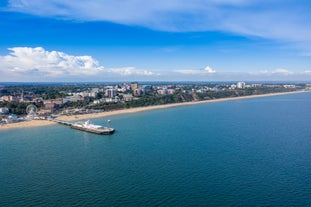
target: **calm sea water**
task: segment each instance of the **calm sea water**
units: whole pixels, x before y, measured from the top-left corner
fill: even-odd
[[[116,134],[109,136],[102,136],[74,130],[60,125],[4,131],[0,131],[0,206],[311,206],[311,93],[298,94],[179,107],[111,117],[113,127],[117,129]],[[105,124],[106,118],[92,120],[98,124]]]

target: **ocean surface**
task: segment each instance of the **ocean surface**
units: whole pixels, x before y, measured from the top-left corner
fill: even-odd
[[[97,135],[71,129],[61,125],[0,131],[0,206],[163,206],[311,206],[311,93],[278,96],[194,105],[148,111],[132,114],[114,116],[110,117],[112,126],[116,128],[116,133],[110,136]],[[93,119],[93,123],[106,124],[107,118]]]

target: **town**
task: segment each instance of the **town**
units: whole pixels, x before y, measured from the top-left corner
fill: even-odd
[[[129,108],[176,103],[190,102],[234,97],[296,91],[299,90],[311,90],[311,84],[295,84],[247,83],[243,82],[231,83],[144,83],[133,82],[129,83],[116,83],[112,84],[88,83],[73,84],[68,83],[64,84],[59,83],[51,84],[6,84],[0,85],[0,123],[5,124],[32,119],[47,119],[45,118],[61,115],[71,115],[95,113]]]

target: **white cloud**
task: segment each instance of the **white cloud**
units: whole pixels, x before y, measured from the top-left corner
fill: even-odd
[[[55,77],[69,75],[69,76],[84,75],[88,76],[90,75],[94,75],[104,70],[104,67],[100,65],[98,61],[94,59],[90,56],[77,56],[69,55],[65,53],[57,51],[47,51],[41,47],[32,48],[28,47],[15,47],[8,49],[11,51],[9,55],[4,56],[0,56],[0,60],[1,70],[7,70],[7,72],[25,74],[30,73],[34,73],[41,74],[45,76]]]
[[[216,71],[211,68],[212,67],[206,66],[204,69],[205,72],[210,73],[215,73]]]
[[[287,75],[292,74],[294,73],[286,69],[282,68],[279,68],[271,72],[276,74],[280,74]]]
[[[71,55],[58,51],[48,51],[41,47],[32,48],[30,47],[15,47],[13,48],[9,48],[10,53],[4,56],[0,56],[0,81],[36,81],[57,80],[62,81],[74,78],[74,80],[95,80],[91,78],[98,80],[101,78],[117,75],[128,76],[154,76],[159,74],[146,70],[140,70],[133,67],[115,68],[105,69],[97,60],[90,56],[77,56]]]
[[[274,70],[266,70],[250,73],[244,72],[217,72],[212,68],[208,66],[201,69],[183,69],[171,71],[170,70],[158,72],[138,69],[134,67],[104,68],[97,60],[90,56],[76,56],[58,51],[48,51],[41,47],[32,48],[30,47],[15,47],[9,49],[10,53],[0,57],[0,81],[82,81],[97,81],[108,80],[112,81],[129,80],[190,80],[194,81],[203,80],[238,80],[242,79],[247,80],[311,80],[311,70],[307,70],[298,72],[293,72],[287,69],[282,68],[278,68]]]
[[[306,71],[302,72],[304,74],[311,74],[311,70],[304,70]]]
[[[114,68],[108,69],[108,71],[114,73],[124,76],[138,75],[147,76],[153,76],[158,75],[160,74],[151,71],[145,70],[141,70],[137,69],[134,67],[124,67],[120,68]]]
[[[262,70],[258,72],[252,72],[249,74],[264,75],[292,75],[302,73],[300,72],[294,72],[287,70],[289,69],[282,68],[278,68],[274,70]]]
[[[295,80],[300,81],[311,81],[311,70],[300,71],[296,71],[294,72],[284,68],[276,68],[278,69],[270,70],[263,70],[258,72],[240,73],[241,77],[245,77],[246,80],[258,80],[271,81],[269,80],[276,81],[291,81]]]
[[[217,72],[211,68],[212,67],[207,66],[203,69],[199,69],[201,70],[195,69],[185,69],[175,70],[174,72],[187,75],[197,75],[212,74]]]
[[[267,70],[263,70],[259,71],[259,74],[268,74],[270,72]]]
[[[88,21],[108,21],[122,24],[143,26],[157,30],[174,31],[223,31],[246,35],[251,35],[280,40],[301,42],[311,48],[311,28],[308,23],[311,16],[309,10],[310,2],[299,3],[292,1],[273,0],[271,1],[249,0],[176,0],[165,1],[151,0],[125,0],[121,1],[99,0],[77,0],[73,1],[69,0],[53,0],[45,1],[23,0],[9,0],[9,10],[23,12],[43,16],[50,16],[60,18]],[[308,40],[308,44],[304,43]]]
[[[196,75],[200,73],[201,71],[200,70],[188,69],[182,69],[180,70],[175,70],[174,72],[187,75]]]

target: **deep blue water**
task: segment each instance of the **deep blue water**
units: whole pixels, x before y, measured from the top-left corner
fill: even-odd
[[[178,107],[110,117],[112,124],[117,130],[115,134],[110,136],[102,136],[74,130],[61,125],[0,131],[0,206],[311,206],[311,93],[269,97]],[[107,118],[92,120],[96,123],[104,125]]]

